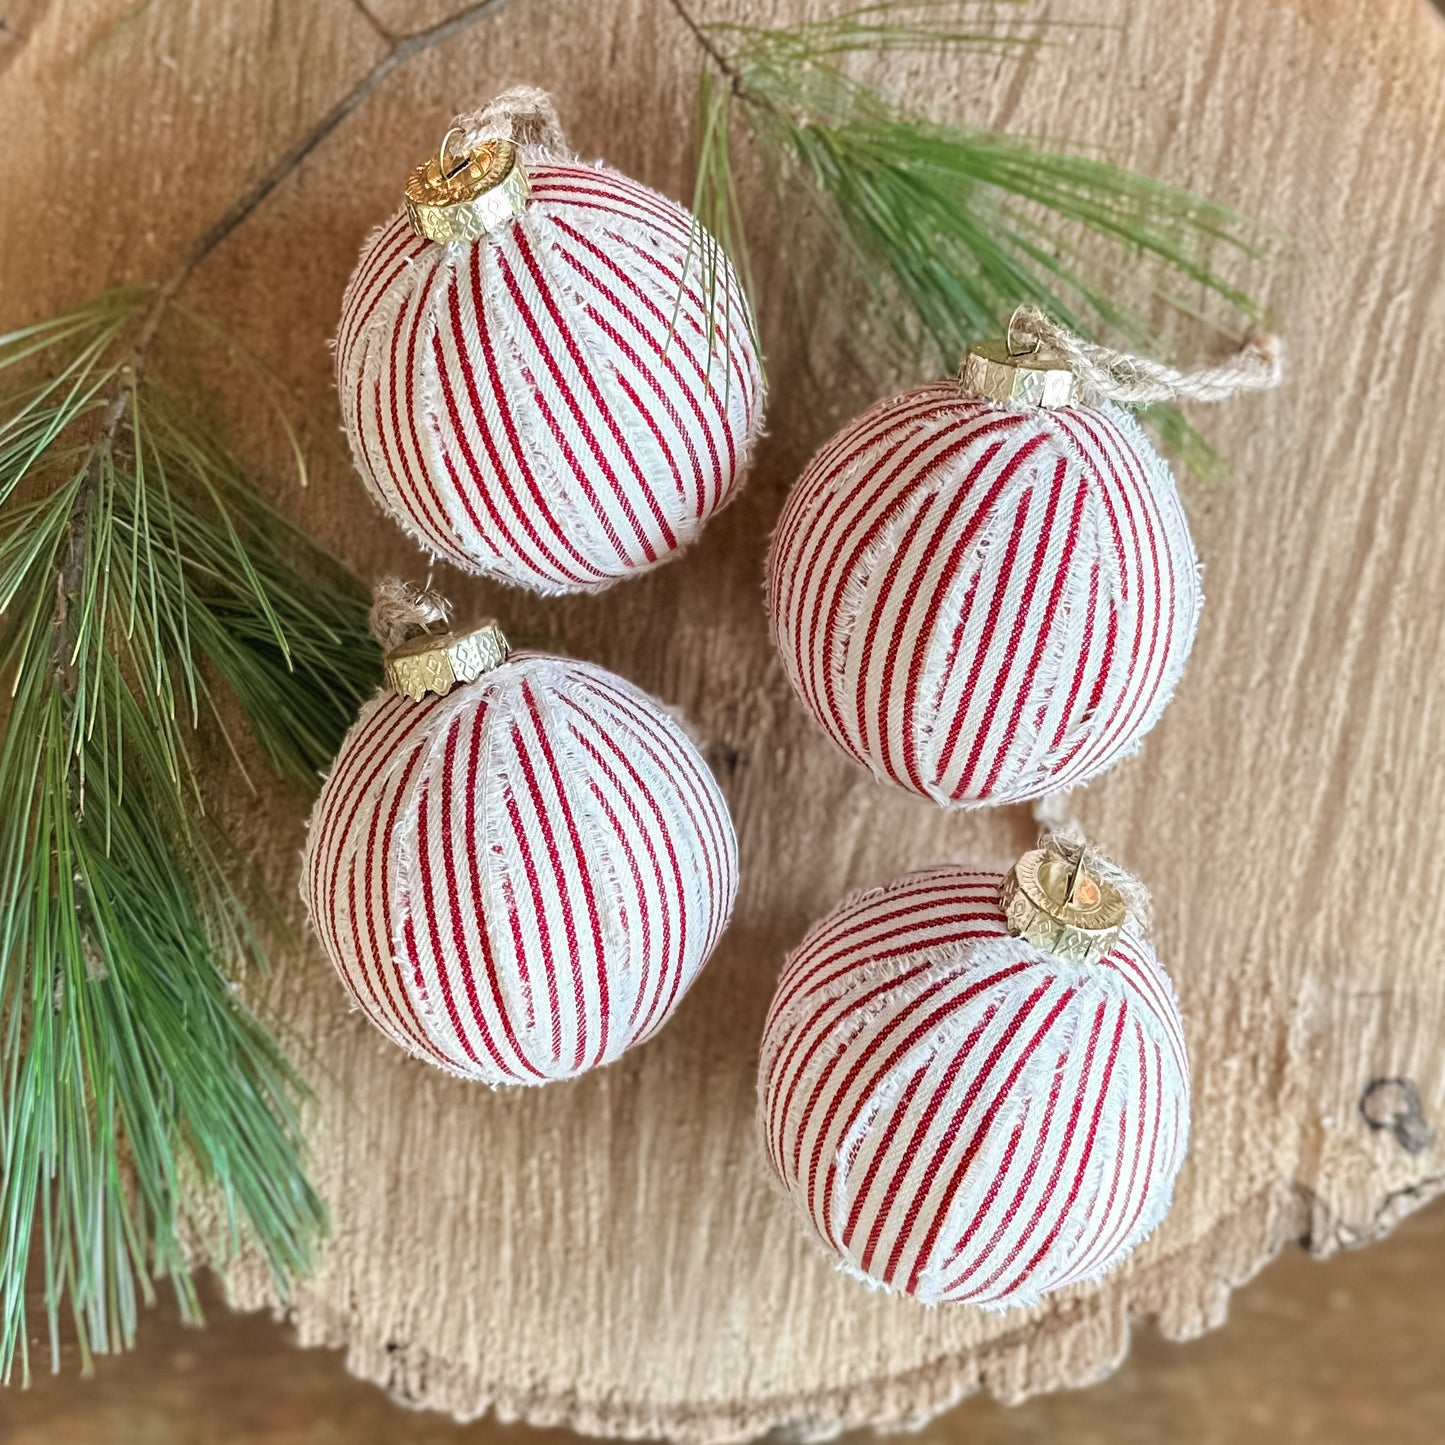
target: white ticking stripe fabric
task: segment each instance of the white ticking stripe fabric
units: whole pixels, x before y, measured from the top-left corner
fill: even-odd
[[[1101,1274],[1119,1262],[1165,1215],[1188,1141],[1189,1077],[1182,1026],[1172,988],[1149,947],[1131,926],[1105,962],[1088,966],[1066,963],[1008,936],[997,900],[1000,873],[949,865],[923,870],[847,900],[812,928],[785,965],[765,1028],[759,1076],[759,1122],[766,1155],[785,1190],[851,1275],[927,1302],[967,1302],[999,1308],[1034,1302],[1044,1292]]]
[[[1056,410],[1000,407],[941,382],[883,401],[848,425],[815,455],[788,498],[770,548],[768,591],[773,633],[795,691],[829,737],[877,776],[951,807],[1025,801],[1093,777],[1133,750],[1162,713],[1192,646],[1201,602],[1196,558],[1173,478],[1134,420],[1113,406]]]
[[[673,202],[612,170],[551,160],[531,152],[531,201],[519,220],[483,243],[439,245],[415,237],[402,214],[370,237],[347,289],[336,345],[336,375],[346,429],[360,473],[377,501],[430,552],[465,569],[545,593],[592,591],[660,563],[695,539],[710,516],[734,496],[762,420],[762,384],[750,313],[735,273],[720,252],[716,291],[710,293],[692,215]]]
[[[370,702],[347,737],[310,822],[302,887],[314,926],[344,985],[372,1022],[401,1047],[446,1071],[491,1083],[540,1084],[608,1063],[662,1026],[698,973],[727,924],[736,888],[736,846],[729,812],[709,770],[681,729],[646,695],[600,667],[549,656],[517,653],[504,666],[465,688],[418,703],[387,693]]]

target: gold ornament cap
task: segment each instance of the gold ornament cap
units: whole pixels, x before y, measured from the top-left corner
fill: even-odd
[[[474,629],[460,633],[425,633],[400,644],[387,653],[384,660],[385,679],[390,690],[419,702],[429,692],[445,697],[455,686],[471,682],[505,662],[510,652],[509,644],[495,621],[489,621]]]
[[[499,232],[523,213],[530,193],[530,182],[515,145],[504,139],[487,139],[455,155],[449,152],[449,143],[463,132],[454,126],[443,140],[439,153],[411,171],[405,186],[405,206],[411,226],[419,236],[441,243],[457,241],[474,242]]]
[[[1125,901],[1117,889],[1087,870],[1082,859],[1076,864],[1048,848],[1032,850],[1021,857],[1004,879],[999,897],[1010,933],[1063,960],[1090,964],[1110,953],[1128,916]]]
[[[997,402],[1053,408],[1069,406],[1077,400],[1079,393],[1077,378],[1066,360],[1044,349],[1014,349],[1006,339],[992,339],[973,344],[968,353],[959,374],[959,382],[964,389],[984,399]]]

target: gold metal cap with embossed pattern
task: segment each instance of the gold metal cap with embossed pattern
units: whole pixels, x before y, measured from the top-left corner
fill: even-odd
[[[467,632],[428,632],[406,641],[387,652],[384,662],[386,684],[393,691],[419,702],[429,692],[443,697],[456,686],[473,681],[504,663],[511,652],[506,639],[495,621],[489,621]]]
[[[1078,395],[1077,378],[1066,360],[1038,347],[1020,349],[1003,338],[977,342],[970,348],[959,374],[959,382],[964,389],[984,399],[998,402],[1054,408],[1064,407],[1074,403]]]
[[[454,126],[443,140],[439,153],[414,169],[406,180],[405,205],[412,228],[418,235],[437,242],[476,241],[502,230],[524,212],[531,185],[514,143],[500,139],[486,140],[455,154],[447,148],[460,129]]]
[[[1000,890],[1000,901],[1010,933],[1061,959],[1083,963],[1096,962],[1112,949],[1127,918],[1126,904],[1118,890],[1086,869],[1084,856],[1074,863],[1048,848],[1040,848],[1024,854],[1006,876]]]

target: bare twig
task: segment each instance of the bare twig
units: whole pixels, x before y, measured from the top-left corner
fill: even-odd
[[[136,336],[135,352],[142,352],[148,347],[171,300],[210,252],[243,223],[296,168],[357,109],[363,105],[393,70],[419,55],[451,39],[479,21],[505,9],[512,0],[478,0],[451,17],[427,29],[392,39],[390,47],[371,70],[305,135],[286,151],[266,174],[193,244],[172,274],[161,284]]]
[[[69,618],[84,575],[90,515],[98,486],[104,450],[116,437],[148,352],[169,306],[199,266],[231,233],[244,223],[291,173],[374,93],[391,72],[412,59],[452,39],[476,23],[505,9],[512,0],[477,0],[449,18],[421,31],[392,37],[363,5],[356,6],[379,36],[390,39],[389,47],[368,73],[306,134],[297,140],[247,192],[188,248],[173,271],[160,283],[136,330],[128,364],[121,371],[123,389],[105,411],[96,448],[71,506],[65,557],[57,573],[56,611],[51,650],[52,665],[64,675],[75,643]]]
[[[366,21],[378,36],[389,43],[396,38],[395,33],[384,24],[362,0],[351,0],[352,6]]]
[[[683,4],[681,0],[670,0],[672,7],[699,45],[727,79],[735,95],[743,99],[747,98],[742,73]]]

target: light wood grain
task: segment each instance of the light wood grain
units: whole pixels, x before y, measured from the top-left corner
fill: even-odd
[[[861,778],[803,719],[770,650],[760,596],[763,545],[785,492],[812,448],[877,389],[852,366],[810,377],[783,307],[784,268],[765,265],[763,323],[774,383],[769,437],[747,490],[684,561],[592,600],[541,604],[437,572],[464,610],[499,610],[514,635],[602,662],[685,709],[703,735],[738,822],[745,879],[733,931],[679,1016],[658,1041],[596,1077],[535,1093],[487,1095],[402,1059],[345,1008],[320,954],[298,949],[258,995],[292,1038],[319,1092],[309,1125],[336,1234],[292,1310],[301,1339],[345,1346],[349,1367],[417,1404],[698,1441],[740,1437],[786,1421],[813,1430],[931,1413],[982,1383],[1006,1399],[1099,1377],[1123,1356],[1131,1310],[1181,1338],[1219,1323],[1230,1290],[1295,1234],[1321,1253],[1375,1237],[1441,1187],[1445,1149],[1410,1151],[1360,1118],[1360,1093],[1380,1076],[1412,1079],[1431,1123],[1445,1118],[1445,978],[1432,942],[1445,934],[1434,822],[1445,786],[1443,469],[1436,435],[1445,379],[1430,340],[1445,334],[1444,26],[1424,4],[1333,0],[1079,0],[1039,12],[1090,22],[1025,61],[898,60],[897,77],[939,113],[1068,138],[1237,204],[1293,234],[1296,243],[1260,282],[1291,346],[1287,387],[1207,417],[1237,478],[1187,496],[1209,596],[1199,644],[1175,703],[1141,755],[1080,797],[1079,812],[1102,844],[1144,874],[1157,896],[1159,950],[1180,985],[1195,1064],[1195,1142],[1169,1223],[1117,1277],[1026,1314],[936,1312],[868,1293],[831,1272],[766,1185],[750,1127],[756,1041],[781,954],[842,892],[941,857],[1007,857],[1033,836],[1022,812],[948,818]],[[174,0],[59,0],[22,7],[0,49],[0,289],[9,323],[117,280],[155,276],[367,68],[383,44],[358,7]],[[262,401],[216,356],[194,358],[217,413],[296,518],[365,573],[421,567],[400,533],[368,509],[339,442],[326,345],[361,237],[394,205],[398,179],[452,113],[523,77],[553,90],[574,144],[675,195],[686,195],[695,52],[668,6],[644,0],[595,7],[524,1],[398,74],[210,259],[186,295],[276,366],[295,392],[315,470],[308,493],[286,490],[284,444]],[[289,895],[302,833],[302,807],[274,798],[232,807],[240,827]],[[444,0],[380,10],[399,29],[440,17]],[[266,1303],[269,1284],[244,1265],[230,1275],[239,1302]],[[1190,361],[1211,338],[1180,323],[1171,360]],[[754,16],[804,10],[739,0],[711,12]],[[817,332],[836,337],[851,319],[822,313]]]
[[[1437,1306],[1445,1284],[1445,1205],[1436,1203],[1369,1251],[1343,1253],[1322,1264],[1293,1248],[1232,1298],[1228,1324],[1206,1338],[1182,1347],[1141,1326],[1118,1373],[1087,1390],[1055,1392],[1010,1408],[979,1394],[948,1410],[920,1432],[897,1437],[897,1445],[1274,1445],[1286,1440],[1318,1445],[1436,1445],[1445,1433],[1445,1315]],[[461,1426],[438,1414],[406,1410],[348,1374],[335,1351],[295,1349],[294,1332],[259,1315],[228,1315],[207,1289],[208,1330],[186,1329],[168,1306],[153,1312],[135,1357],[101,1361],[95,1380],[77,1384],[70,1358],[61,1376],[41,1376],[32,1391],[0,1391],[0,1437],[9,1445],[445,1445],[576,1445],[577,1436],[488,1419]],[[843,1445],[880,1445],[876,1431],[859,1432]]]

